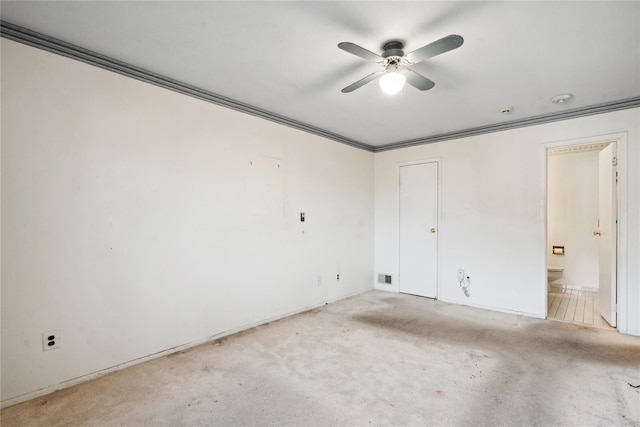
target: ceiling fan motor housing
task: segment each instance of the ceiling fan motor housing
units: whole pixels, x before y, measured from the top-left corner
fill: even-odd
[[[403,43],[399,41],[388,41],[383,46],[384,51],[381,56],[384,58],[393,57],[403,57],[404,55],[403,47],[404,47]]]

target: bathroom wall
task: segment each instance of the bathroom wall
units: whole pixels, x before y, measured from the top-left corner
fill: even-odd
[[[564,268],[563,276],[559,283],[571,286],[598,289],[599,238],[592,233],[598,229],[598,153],[602,147],[596,148],[553,149],[549,151],[548,162],[548,266]],[[565,246],[565,255],[553,255],[551,249],[553,245]]]

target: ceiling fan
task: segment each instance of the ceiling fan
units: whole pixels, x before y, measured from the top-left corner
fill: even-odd
[[[425,91],[434,87],[436,83],[411,69],[410,66],[459,47],[463,44],[464,40],[460,35],[450,35],[445,37],[406,54],[403,50],[404,46],[403,42],[396,40],[386,42],[383,46],[383,53],[379,55],[350,42],[342,42],[337,45],[340,49],[367,60],[383,65],[383,69],[372,73],[350,85],[342,89],[342,93],[349,93],[380,77],[380,88],[389,95],[397,94],[403,87],[406,82],[420,90]]]

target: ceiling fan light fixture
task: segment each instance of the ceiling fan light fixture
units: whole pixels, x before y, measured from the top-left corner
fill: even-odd
[[[379,55],[351,42],[339,42],[338,48],[361,58],[383,66],[383,70],[376,71],[342,89],[341,93],[349,93],[379,78],[380,89],[386,94],[393,95],[401,91],[406,83],[421,91],[429,90],[436,86],[434,82],[412,69],[411,66],[433,57],[460,47],[464,40],[461,36],[452,34],[422,47],[405,55],[403,49],[404,45],[403,41],[393,40],[385,43],[383,47],[384,51]]]
[[[386,71],[379,80],[379,85],[381,89],[385,94],[390,95],[394,95],[400,92],[405,85],[406,79],[404,75],[397,71]]]

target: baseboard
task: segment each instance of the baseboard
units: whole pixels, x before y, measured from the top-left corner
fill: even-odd
[[[49,386],[7,399],[0,402],[0,408],[4,408],[28,401],[36,398],[92,380],[96,379],[109,374],[115,372],[162,357],[179,352],[241,332],[245,331],[249,329],[311,310],[315,309],[324,305],[365,293],[371,291],[371,288],[366,290],[347,294],[339,297],[333,298],[304,307],[298,310],[287,312],[273,316],[194,341],[155,353],[138,358],[91,373]]]
[[[482,304],[471,304],[466,302],[462,302],[458,300],[451,300],[438,298],[438,300],[448,303],[457,305],[461,305],[476,308],[504,313],[509,314],[520,315],[528,317],[540,319],[544,320],[547,317],[543,314],[533,313],[527,312],[523,312],[511,309],[507,309],[498,307],[481,305]]]

